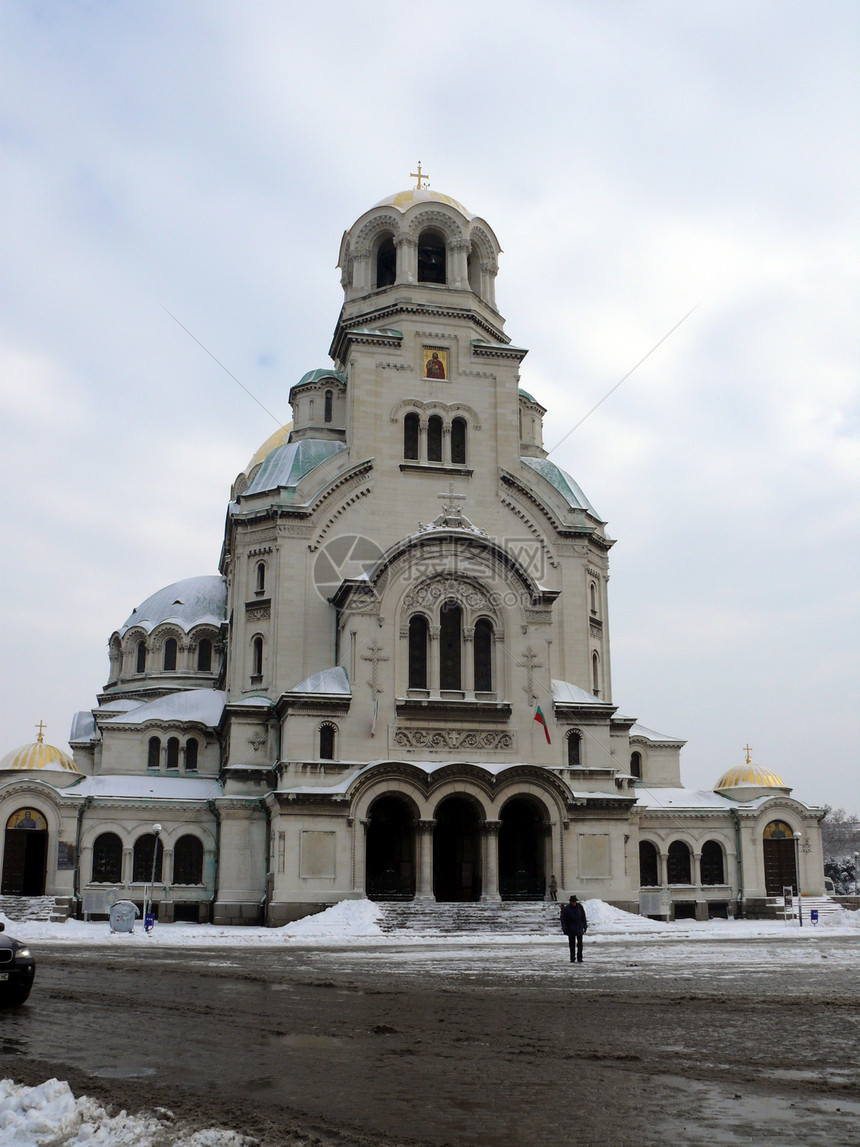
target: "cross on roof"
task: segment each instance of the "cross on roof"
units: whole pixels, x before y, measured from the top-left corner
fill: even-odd
[[[422,188],[422,180],[426,180],[429,185],[429,176],[423,174],[421,168],[421,163],[419,160],[418,165],[418,169],[417,173],[410,173],[410,178],[416,178],[417,182],[416,189],[421,190]]]
[[[751,748],[748,744],[744,747],[744,751],[746,755],[746,763],[749,764],[751,763]]]
[[[39,744],[43,743],[44,738],[43,734],[46,727],[44,721],[40,721],[36,727],[38,731],[38,735],[37,740]]]
[[[462,494],[456,494],[453,482],[451,482],[447,491],[437,495],[438,499],[443,501],[443,514],[448,515],[459,514],[458,502],[463,502],[467,500],[467,496]]]
[[[372,663],[372,679],[367,682],[371,690],[372,696],[376,697],[384,691],[378,681],[378,671],[380,662],[384,662],[390,659],[381,652],[383,648],[378,642],[374,641],[368,648],[368,653],[361,654],[361,659]]]

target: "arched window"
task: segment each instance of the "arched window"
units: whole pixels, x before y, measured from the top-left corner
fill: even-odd
[[[166,765],[167,769],[179,769],[180,742],[177,737],[170,737],[167,742]]]
[[[138,883],[146,883],[152,879],[153,867],[153,855],[157,839],[154,834],[148,833],[139,837],[134,845],[133,860],[133,882]],[[162,878],[163,847],[158,842],[155,870],[155,880],[159,882]]]
[[[173,883],[179,885],[203,884],[203,846],[199,838],[191,834],[186,834],[179,838],[174,848],[174,868]]]
[[[441,462],[443,455],[442,451],[443,433],[443,425],[442,418],[437,415],[429,417],[427,431],[427,455],[428,461],[435,462]]]
[[[177,643],[175,639],[170,638],[164,643],[163,658],[163,671],[175,671],[177,663]]]
[[[211,671],[212,661],[212,640],[205,638],[199,641],[197,648],[197,670],[201,672],[207,672]]]
[[[640,887],[651,887],[659,885],[658,870],[658,854],[655,845],[649,841],[640,841],[639,848]]]
[[[137,645],[136,650],[136,673],[141,674],[145,672],[146,666],[146,656],[147,652],[145,640],[140,640]]]
[[[674,841],[670,846],[668,852],[668,884],[673,885],[689,885],[691,881],[691,858],[690,849],[684,841]]]
[[[92,863],[92,881],[98,883],[120,883],[122,879],[122,841],[115,833],[107,832],[100,835],[96,840],[93,846]]]
[[[265,562],[261,561],[257,563],[255,574],[256,573],[255,593],[261,594],[265,591],[266,571],[266,566]]]
[[[467,271],[470,288],[476,294],[480,296],[481,290],[481,272],[480,259],[471,253],[467,257]]]
[[[461,657],[462,611],[459,605],[452,601],[446,601],[442,607],[440,615],[440,690],[462,690]]]
[[[333,392],[330,390],[326,390],[324,397],[324,421],[326,424],[331,423],[332,419],[333,401]]]
[[[376,261],[376,285],[377,289],[393,285],[396,279],[396,249],[392,236],[387,236],[378,246]]]
[[[572,731],[568,734],[567,741],[567,761],[568,767],[581,767],[582,759],[582,741],[581,734],[577,731]]]
[[[600,689],[600,664],[598,652],[593,652],[592,659],[593,694],[599,697]]]
[[[437,230],[427,229],[420,235],[418,243],[418,282],[445,284],[446,280],[446,247],[444,238]]]
[[[405,459],[416,460],[419,458],[419,429],[420,423],[418,414],[414,413],[408,413],[404,419],[404,444],[403,451]]]
[[[721,885],[725,883],[723,851],[719,843],[713,840],[709,840],[702,846],[701,861],[701,885]]]
[[[597,607],[597,592],[595,583],[591,582],[589,587],[590,597],[590,610],[592,615],[597,615],[598,612]]]
[[[493,625],[487,618],[479,618],[474,627],[474,686],[475,692],[491,692],[493,688]]]
[[[427,689],[427,652],[428,624],[425,617],[416,614],[409,619],[408,640],[408,687],[414,689]]]
[[[186,772],[196,772],[198,767],[199,743],[195,738],[191,738],[186,742],[185,749],[185,768]]]
[[[149,737],[148,745],[147,764],[147,768],[151,770],[160,770],[161,742],[157,736]]]
[[[330,723],[325,723],[320,727],[319,734],[319,754],[320,760],[335,760],[335,741],[336,729],[334,725]]]
[[[258,635],[252,639],[252,676],[257,678],[262,677],[263,669],[263,637]]]
[[[461,418],[456,418],[452,421],[451,430],[451,464],[466,465],[466,421]]]
[[[635,777],[641,779],[642,777],[642,757],[640,751],[635,751],[631,753],[630,762],[630,773]]]

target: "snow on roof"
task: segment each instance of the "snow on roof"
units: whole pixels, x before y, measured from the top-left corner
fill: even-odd
[[[64,791],[83,796],[91,796],[99,798],[173,800],[205,800],[218,798],[222,793],[220,781],[216,778],[115,775],[101,775],[88,777]]]
[[[351,695],[350,685],[346,671],[341,667],[332,667],[313,674],[292,689],[291,692],[298,693]]]
[[[662,810],[667,808],[680,809],[727,809],[737,807],[738,803],[713,792],[702,790],[690,790],[683,788],[649,788],[636,786],[637,805],[644,809]]]
[[[133,610],[119,631],[121,637],[132,627],[141,627],[148,633],[165,621],[173,622],[187,633],[196,624],[207,623],[218,626],[226,619],[226,581],[221,575],[207,575],[183,580],[162,588]]]
[[[681,744],[685,743],[679,738],[667,736],[650,729],[637,722],[630,728],[629,735],[631,739],[635,737],[655,743],[659,742],[671,744]]]
[[[89,742],[96,739],[96,735],[95,720],[91,711],[87,710],[77,712],[73,718],[69,739],[70,743],[75,742]]]
[[[171,722],[197,722],[209,727],[216,727],[220,721],[227,695],[223,691],[208,689],[199,689],[173,693],[154,701],[139,705],[129,714],[121,714],[111,719],[114,723],[133,724],[142,724],[156,720]]]
[[[565,703],[590,704],[607,704],[593,694],[571,683],[560,680],[552,680],[552,691],[553,701]]]

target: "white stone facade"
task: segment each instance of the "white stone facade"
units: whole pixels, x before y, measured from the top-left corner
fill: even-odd
[[[109,680],[94,709],[77,715],[71,736],[77,779],[0,770],[0,819],[31,806],[46,819],[43,888],[97,912],[100,893],[142,899],[141,874],[152,855],[151,824],[161,823],[163,856],[154,894],[161,916],[281,924],[345,897],[458,900],[544,897],[552,873],[562,896],[599,897],[636,911],[662,890],[662,910],[706,913],[755,906],[788,875],[795,850],[804,891],[823,891],[818,809],[807,808],[772,774],[699,794],[681,789],[679,741],[652,732],[619,712],[612,695],[607,582],[611,538],[579,485],[548,458],[543,446],[544,407],[519,385],[525,350],[511,343],[494,300],[500,247],[490,226],[447,197],[425,190],[399,193],[363,214],[344,236],[339,254],[344,300],[330,349],[333,367],[311,370],[289,391],[295,421],[260,450],[233,485],[218,575],[181,581],[153,595],[111,636]],[[13,892],[22,862],[30,884],[39,882],[36,839],[6,828],[3,890]]]

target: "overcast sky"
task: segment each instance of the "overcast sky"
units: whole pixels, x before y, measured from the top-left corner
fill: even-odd
[[[548,408],[546,444],[551,447],[692,308],[698,309],[551,456],[578,480],[613,535],[610,593],[613,699],[623,713],[688,742],[682,757],[685,783],[707,789],[752,746],[754,761],[777,770],[802,799],[860,810],[858,309],[858,140],[860,136],[860,6],[851,2],[503,2],[117,3],[0,0],[0,457],[3,484],[0,753],[33,739],[41,718],[51,742],[65,747],[73,712],[91,706],[107,677],[107,638],[143,598],[174,579],[216,572],[230,482],[276,425],[165,312],[169,310],[281,420],[289,419],[288,388],[326,357],[342,297],[336,265],[342,231],[377,200],[407,186],[420,158],[434,186],[489,220],[503,247],[496,295],[512,341],[529,348],[521,383]]]

